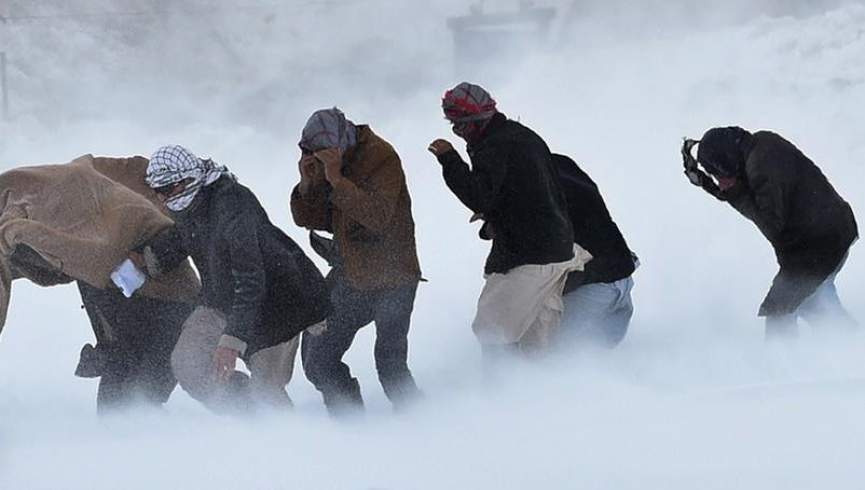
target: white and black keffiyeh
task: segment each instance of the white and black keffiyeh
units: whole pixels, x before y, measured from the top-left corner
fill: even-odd
[[[189,150],[179,145],[162,146],[154,152],[150,159],[146,174],[146,181],[149,186],[154,189],[177,183],[183,180],[192,178],[192,182],[180,193],[167,200],[165,204],[171,211],[178,212],[182,211],[190,205],[201,188],[211,184],[217,180],[223,175],[230,173],[227,167],[217,165],[211,159],[204,160],[199,158]]]

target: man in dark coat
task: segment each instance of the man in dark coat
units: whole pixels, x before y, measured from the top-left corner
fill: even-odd
[[[619,228],[612,219],[602,196],[595,182],[571,159],[563,155],[554,154],[553,159],[566,200],[568,212],[574,230],[575,242],[592,254],[592,260],[585,266],[585,270],[571,272],[565,285],[563,300],[565,307],[561,330],[563,337],[572,342],[597,344],[608,347],[616,347],[625,336],[634,310],[631,295],[634,283],[632,276],[636,268],[636,258],[629,248]]]
[[[466,141],[472,167],[467,165],[449,142],[441,139],[434,141],[429,148],[441,164],[445,183],[463,204],[485,221],[480,237],[492,240],[492,247],[485,266],[486,284],[480,298],[473,328],[487,360],[515,350],[538,351],[547,347],[551,336],[558,327],[563,309],[561,297],[567,274],[581,266],[589,256],[581,250],[575,257],[574,235],[564,196],[559,186],[552,155],[544,141],[530,129],[498,112],[490,94],[477,85],[462,83],[444,95],[443,112],[453,126],[454,133]]]
[[[76,375],[83,377],[100,377],[97,393],[97,410],[100,414],[124,407],[133,402],[142,402],[156,406],[166,402],[177,383],[170,364],[171,353],[179,337],[182,324],[194,309],[193,305],[177,302],[169,302],[138,295],[128,299],[117,289],[98,289],[82,281],[77,282],[84,308],[87,313],[96,337],[96,347],[87,344],[82,350]]]
[[[311,230],[332,231],[339,264],[330,274],[333,313],[328,317],[325,331],[317,335],[304,333],[302,355],[305,373],[321,393],[329,411],[336,415],[361,409],[363,403],[359,386],[342,358],[351,345],[358,330],[374,321],[376,325],[375,361],[379,379],[387,396],[398,410],[419,394],[408,364],[408,336],[416,291],[421,275],[416,249],[410,197],[400,159],[394,148],[365,125],[355,125],[337,108],[316,111],[308,120],[301,137],[300,181],[291,194],[291,210],[296,223]]]
[[[762,131],[753,134],[739,127],[711,128],[699,143],[697,159],[692,158],[691,147],[698,143],[688,139],[683,150],[686,173],[693,184],[699,186],[720,200],[725,201],[754,223],[774,248],[780,269],[759,311],[760,316],[766,317],[767,338],[796,336],[799,315],[810,323],[832,322],[836,327],[853,327],[855,322],[842,306],[834,285],[835,276],[844,265],[849,249],[858,237],[858,229],[851,207],[835,190],[820,169],[794,145],[775,133]],[[716,179],[717,183],[698,168],[698,162]]]
[[[152,246],[145,248],[144,260],[151,275],[170,270],[184,258],[191,257],[202,279],[201,305],[186,321],[172,356],[172,366],[182,389],[214,410],[245,410],[251,401],[268,405],[285,406],[291,404],[284,387],[290,379],[300,331],[324,321],[329,309],[326,287],[321,273],[296,244],[272,223],[252,192],[240,184],[226,168],[199,158],[181,146],[168,146],[157,149],[150,161],[147,172],[147,183],[162,196],[176,223],[175,229],[159,237]],[[250,382],[234,368],[238,356],[245,360],[251,372]]]

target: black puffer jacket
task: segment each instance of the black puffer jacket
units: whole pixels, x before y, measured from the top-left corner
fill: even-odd
[[[225,333],[248,343],[247,357],[257,351],[291,339],[307,327],[325,319],[331,308],[323,276],[296,243],[271,223],[265,211],[251,191],[228,176],[223,176],[216,182],[202,189],[188,210],[175,214],[175,237],[164,235],[155,240],[152,248],[161,265],[170,268],[189,255],[202,277],[202,304],[223,312],[229,319]]]
[[[468,147],[472,165],[471,170],[455,150],[439,156],[446,184],[465,205],[476,213],[481,213],[494,232],[492,248],[486,263],[485,273],[505,273],[516,267],[529,264],[547,264],[567,261],[573,257],[573,233],[564,198],[558,184],[550,150],[542,139],[534,132],[517,122],[509,120],[502,114],[497,114],[490,122],[481,141]]]
[[[592,254],[593,258],[586,265],[584,271],[575,271],[570,274],[565,287],[565,293],[572,291],[582,285],[597,283],[611,283],[629,277],[635,271],[635,259],[617,225],[612,219],[596,184],[573,160],[566,156],[554,154],[553,159],[558,172],[560,185],[567,201],[568,211],[574,231],[575,242]]]
[[[775,133],[764,131],[745,138],[742,143],[744,158],[741,183],[721,196],[743,215],[755,223],[774,248],[781,271],[761,307],[760,314],[764,316],[791,313],[830,275],[838,268],[859,233],[851,207],[836,191],[819,168],[794,145]]]

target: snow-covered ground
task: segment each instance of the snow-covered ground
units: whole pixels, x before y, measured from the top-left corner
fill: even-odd
[[[613,213],[643,264],[636,276],[636,314],[627,341],[612,353],[586,353],[531,366],[515,366],[500,390],[485,389],[480,381],[478,349],[469,329],[486,253],[466,210],[449,194],[426,147],[433,138],[450,135],[439,109],[440,92],[467,76],[453,71],[451,44],[443,19],[466,9],[456,0],[430,2],[371,0],[338,7],[294,6],[180,14],[107,21],[104,17],[18,21],[0,25],[0,43],[9,54],[13,120],[0,125],[0,167],[68,160],[80,154],[147,154],[161,144],[177,142],[227,165],[260,196],[272,218],[305,247],[305,233],[290,222],[288,190],[298,180],[296,139],[310,111],[337,104],[356,122],[368,122],[401,152],[412,192],[422,266],[429,280],[419,291],[411,340],[411,365],[428,399],[412,413],[392,415],[376,379],[372,359],[373,329],[362,331],[347,358],[364,388],[369,410],[363,423],[341,424],[327,419],[317,394],[298,369],[289,390],[298,408],[289,416],[244,422],[212,416],[178,390],[162,412],[99,421],[94,414],[95,382],[72,377],[79,347],[93,337],[74,287],[43,289],[24,283],[15,284],[8,322],[0,340],[0,489],[290,488],[295,489],[523,489],[527,488],[668,489],[857,489],[865,486],[865,339],[814,336],[806,326],[797,348],[767,350],[756,310],[776,270],[771,250],[752,224],[686,183],[677,150],[684,135],[699,137],[709,126],[734,124],[775,130],[796,142],[824,171],[861,216],[865,203],[865,5],[850,5],[792,19],[716,14],[727,22],[712,25],[709,11],[693,29],[682,19],[639,32],[639,24],[599,13],[556,33],[551,50],[509,67],[507,78],[479,80],[496,95],[501,110],[538,130],[554,150],[571,154],[600,184]],[[865,255],[856,246],[837,284],[850,310],[865,323]],[[136,2],[89,1],[93,9],[112,6],[119,11]],[[623,24],[633,30],[612,35]]]

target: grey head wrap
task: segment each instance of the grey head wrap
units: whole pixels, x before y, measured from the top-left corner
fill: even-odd
[[[337,107],[329,109],[318,110],[311,115],[304,127],[299,145],[303,151],[314,152],[331,148],[337,148],[344,152],[357,144],[357,128]]]

